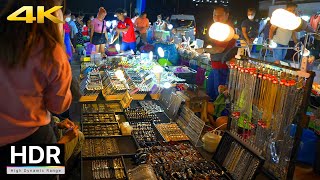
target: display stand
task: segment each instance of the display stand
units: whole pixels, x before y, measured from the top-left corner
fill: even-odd
[[[229,120],[228,126],[228,130],[234,130],[250,142],[260,148],[262,155],[267,159],[263,169],[266,175],[272,179],[292,179],[294,174],[296,159],[301,139],[302,129],[307,127],[309,120],[306,114],[307,110],[309,97],[311,93],[312,85],[315,73],[310,71],[304,72],[298,69],[267,62],[252,58],[246,57],[242,57],[242,59],[231,65],[229,89],[231,105],[232,116]],[[297,123],[297,129],[294,137],[290,137],[290,127],[291,123]],[[261,87],[269,87],[265,90]],[[267,104],[273,105],[268,108]],[[269,99],[263,99],[264,96]]]

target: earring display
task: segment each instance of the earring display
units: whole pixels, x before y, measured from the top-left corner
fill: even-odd
[[[155,114],[151,114],[147,112],[144,108],[140,107],[135,107],[137,108],[128,108],[124,110],[126,116],[128,121],[130,122],[132,121],[149,122],[160,123],[161,121],[157,115]]]
[[[117,121],[115,117],[115,115],[110,113],[111,114],[83,114],[82,117],[82,123],[85,124],[103,123],[117,123]]]
[[[87,124],[83,125],[83,134],[87,137],[104,137],[113,136],[117,136],[121,135],[119,125],[117,124],[96,124],[94,125]]]
[[[243,140],[241,136],[239,136],[235,133],[231,133],[227,131],[225,132],[215,153],[213,159],[224,168],[225,168],[232,178],[237,180],[244,179],[249,180],[254,178],[258,169],[263,165],[264,159],[260,156],[261,152],[254,146]],[[250,149],[246,147],[252,148]]]
[[[167,180],[172,179],[228,179],[224,176],[224,172],[217,166],[212,162],[204,160],[199,152],[189,143],[174,143],[162,143],[159,145],[144,149],[149,154],[146,163],[150,165],[154,168],[154,171],[159,179]]]
[[[290,163],[291,153],[293,146],[294,138],[290,134],[291,126],[297,116],[303,102],[303,97],[305,93],[305,89],[306,79],[293,70],[287,70],[274,66],[251,62],[239,61],[230,65],[230,73],[229,88],[232,113],[231,130],[237,132],[261,150],[266,159],[265,168],[275,176],[280,179],[285,179],[288,173],[288,167]]]
[[[107,105],[108,104],[101,104],[103,103],[98,104],[97,102],[97,104],[93,103],[94,104],[83,104],[82,107],[82,113],[104,113],[109,111],[109,109]]]
[[[130,124],[133,128],[133,134],[138,142],[140,146],[145,146],[151,144],[152,144],[157,141],[157,139],[153,128],[151,122],[130,122]]]
[[[151,114],[155,113],[159,113],[164,112],[164,110],[154,102],[152,101],[139,101],[139,103],[147,112]]]
[[[186,134],[182,131],[176,123],[168,123],[166,124],[156,124],[155,126],[164,139],[164,140],[168,142],[173,141],[184,141],[189,140],[189,139]]]
[[[124,179],[126,178],[125,169],[121,158],[114,158],[116,159],[99,160],[95,160],[91,161],[91,177],[96,180],[105,179]]]
[[[97,138],[95,139],[85,139],[84,144],[82,150],[82,157],[103,157],[111,154],[115,154],[119,153],[119,148],[117,144],[116,139],[112,138]]]

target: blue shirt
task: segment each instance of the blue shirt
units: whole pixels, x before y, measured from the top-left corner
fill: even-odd
[[[70,25],[71,29],[71,31],[74,33],[72,34],[77,34],[78,33],[78,29],[74,21],[70,21],[68,24]]]

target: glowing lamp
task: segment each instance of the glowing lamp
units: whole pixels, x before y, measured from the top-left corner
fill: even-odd
[[[152,50],[149,54],[149,60],[152,61],[153,59],[153,54]]]
[[[173,25],[172,24],[168,24],[167,26],[169,30],[172,30],[173,29]]]
[[[313,28],[304,20],[302,18],[298,17],[294,14],[284,9],[276,9],[272,14],[272,16],[270,22],[271,24],[281,28],[284,29],[295,31],[299,32],[304,30],[308,32],[314,32]]]
[[[232,39],[238,39],[239,37],[235,32],[233,28],[226,24],[218,22],[214,23],[213,23],[209,29],[209,34],[210,38],[214,39],[215,40],[223,42],[224,41],[230,41]]]
[[[161,75],[163,71],[163,68],[159,65],[157,65],[153,67],[153,70],[152,70],[155,75],[156,79],[158,84],[160,84],[161,79]]]
[[[213,48],[212,45],[207,45],[206,49],[207,48],[209,49]]]
[[[166,90],[167,89],[171,87],[171,83],[167,82],[165,82],[163,86]]]
[[[125,80],[124,75],[122,70],[117,70],[115,73],[116,76],[120,81]]]
[[[310,51],[309,50],[305,48],[303,54],[301,51],[301,55],[304,57],[306,57],[310,55]]]
[[[160,46],[157,51],[158,51],[158,55],[162,58],[164,58],[165,53],[164,52],[164,51]]]
[[[116,44],[115,47],[118,53],[119,51],[120,53],[120,45],[118,44]]]
[[[110,28],[112,24],[110,21],[106,21],[106,24],[107,28]]]

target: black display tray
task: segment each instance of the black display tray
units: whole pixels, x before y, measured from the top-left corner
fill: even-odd
[[[139,146],[136,140],[133,136],[119,136],[115,137],[107,137],[110,138],[115,138],[116,141],[119,149],[119,153],[115,154],[107,154],[106,156],[100,157],[99,156],[93,157],[81,157],[84,159],[93,159],[106,157],[123,156],[132,156],[136,154],[137,150],[138,148],[139,150]],[[92,139],[105,138],[103,137],[99,137],[95,138],[85,138],[88,139]]]
[[[82,174],[81,179],[84,180],[95,180],[95,177],[94,179],[92,170],[93,169],[92,165],[92,161],[97,160],[108,160],[108,162],[112,162],[113,159],[117,158],[121,158],[124,169],[124,172],[126,177],[122,179],[118,179],[120,180],[124,180],[127,179],[128,175],[127,174],[127,170],[126,165],[122,156],[119,156],[115,157],[111,157],[99,158],[88,160],[82,160]],[[99,180],[112,180],[116,179],[114,176],[113,178],[109,178],[101,179]],[[112,169],[114,168],[109,168]]]

